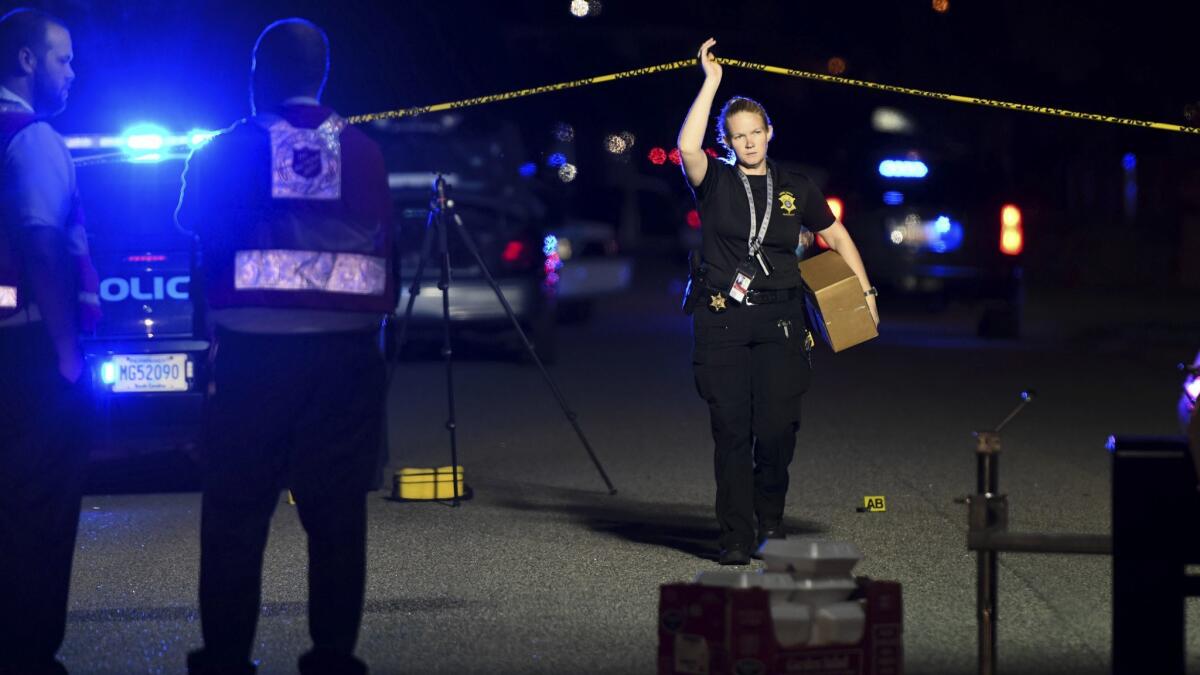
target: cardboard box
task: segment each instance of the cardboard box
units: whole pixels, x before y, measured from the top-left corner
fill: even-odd
[[[670,584],[660,587],[658,675],[903,675],[901,587],[899,583],[859,579],[859,590],[852,596],[864,604],[866,620],[862,641],[852,645],[784,648],[777,641],[771,619],[769,593],[761,588],[726,588],[693,584]]]
[[[461,466],[445,466],[436,468],[401,468],[395,473],[393,483],[393,498],[407,500],[448,500],[454,498],[455,482],[457,482],[457,491],[460,498],[464,498],[463,470]]]
[[[855,274],[835,251],[827,251],[799,263],[800,272],[806,288],[809,326],[814,333],[821,336],[835,353],[876,337],[878,333],[859,282]]]

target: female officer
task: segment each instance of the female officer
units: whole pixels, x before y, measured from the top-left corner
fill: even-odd
[[[692,281],[689,306],[694,307],[694,371],[699,392],[709,405],[712,434],[715,442],[716,514],[720,529],[720,564],[746,564],[763,539],[784,537],[783,519],[789,466],[794,451],[800,399],[809,382],[804,304],[796,253],[802,225],[819,234],[857,275],[876,325],[878,320],[874,293],[857,250],[844,225],[836,219],[817,187],[805,175],[777,166],[766,154],[774,130],[765,110],[751,98],[730,98],[717,117],[717,138],[731,153],[730,162],[713,159],[701,149],[706,125],[723,70],[710,51],[716,41],[711,38],[702,44],[698,53],[705,79],[677,137],[683,169],[695,196],[702,223],[701,263]]]

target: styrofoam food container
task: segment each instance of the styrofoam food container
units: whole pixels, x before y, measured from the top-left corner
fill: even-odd
[[[818,606],[845,601],[857,588],[857,584],[852,577],[847,576],[839,578],[802,579],[794,579],[794,584],[788,596],[789,601],[796,604]]]
[[[865,613],[862,606],[858,601],[829,604],[815,608],[813,614],[811,635],[808,644],[812,646],[855,644],[862,639],[865,628]]]
[[[768,541],[760,548],[760,554],[765,563],[768,572],[788,572],[799,578],[832,577],[841,577],[848,576],[863,555],[854,544],[847,542],[790,540],[786,539],[777,540],[773,539]]]
[[[791,603],[783,599],[777,600],[773,595],[770,606],[774,636],[781,646],[788,648],[806,645],[810,642],[812,631],[812,607]]]

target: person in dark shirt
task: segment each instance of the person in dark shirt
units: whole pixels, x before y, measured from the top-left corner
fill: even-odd
[[[55,657],[65,635],[72,564],[87,463],[87,420],[91,383],[80,345],[83,286],[76,263],[87,260],[87,239],[82,223],[74,166],[64,141],[47,121],[65,108],[74,76],[72,39],[64,22],[39,10],[20,7],[0,17],[0,426],[0,673],[60,675],[68,671]]]
[[[706,78],[685,120],[678,139],[683,171],[694,193],[702,223],[702,253],[689,290],[688,306],[694,310],[694,370],[698,391],[708,404],[715,447],[716,514],[720,529],[720,564],[745,564],[764,539],[786,537],[783,521],[789,466],[794,453],[801,397],[810,379],[807,351],[813,346],[804,319],[804,300],[796,253],[803,231],[816,232],[856,272],[874,321],[879,324],[874,291],[857,250],[844,225],[833,215],[819,189],[804,175],[778,166],[766,153],[774,130],[765,109],[754,100],[737,96],[724,105],[717,119],[717,138],[731,152],[728,162],[708,156],[702,148],[705,129],[723,70],[710,51],[716,40],[710,39],[701,45],[698,56]]]
[[[260,604],[263,560],[271,518],[284,488],[290,489],[308,539],[309,630],[314,646],[298,659],[301,675],[366,674],[367,666],[353,655],[361,623],[366,577],[367,494],[378,475],[386,400],[385,365],[378,346],[381,320],[396,304],[391,242],[391,203],[382,153],[377,144],[319,101],[328,73],[329,46],[324,31],[304,19],[282,19],[265,28],[255,46],[251,68],[253,114],[197,149],[188,160],[177,218],[180,227],[197,236],[203,265],[198,276],[214,327],[213,394],[209,402],[201,524],[199,597],[204,647],[187,655],[191,675],[254,673],[251,659]]]

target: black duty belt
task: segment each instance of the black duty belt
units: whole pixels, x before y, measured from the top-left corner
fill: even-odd
[[[802,297],[802,291],[800,287],[791,287],[783,289],[772,289],[752,290],[747,293],[744,305],[751,306],[770,304],[785,302]],[[716,294],[728,299],[727,291],[705,284],[704,287],[709,294]],[[720,308],[724,309],[726,303],[720,303]]]
[[[781,289],[775,289],[751,290],[747,295],[745,301],[745,305],[760,305],[784,302],[792,300],[801,296],[800,288],[796,287]]]

